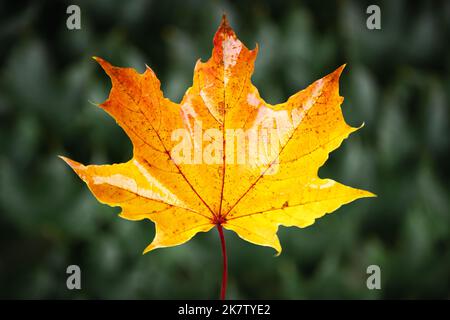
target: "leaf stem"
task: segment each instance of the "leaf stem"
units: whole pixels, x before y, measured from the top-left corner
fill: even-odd
[[[227,269],[228,265],[226,247],[224,235],[222,225],[217,223],[217,227],[219,234],[221,242],[222,253],[223,261],[223,268],[222,281],[220,299],[225,301],[227,282],[228,273]]]

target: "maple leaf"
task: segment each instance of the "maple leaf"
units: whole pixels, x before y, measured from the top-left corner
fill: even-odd
[[[158,248],[178,245],[186,242],[199,232],[206,232],[215,226],[236,232],[241,238],[254,244],[272,247],[280,254],[281,248],[277,234],[278,226],[308,227],[317,219],[358,198],[375,196],[370,192],[349,187],[335,181],[318,177],[318,170],[326,161],[330,152],[339,147],[343,140],[358,129],[345,123],[340,106],[344,99],[339,94],[339,79],[343,66],[290,97],[286,102],[274,105],[266,103],[250,81],[258,49],[249,50],[238,39],[225,17],[215,35],[212,56],[207,62],[196,62],[192,86],[178,105],[163,96],[158,78],[148,66],[143,75],[130,68],[121,68],[113,66],[101,58],[95,58],[112,80],[112,88],[108,99],[99,106],[110,114],[125,131],[133,143],[133,158],[125,163],[109,165],[84,165],[70,159],[62,157],[88,186],[98,200],[111,206],[121,206],[121,218],[132,220],[149,219],[155,223],[156,231],[154,239],[144,252]]]

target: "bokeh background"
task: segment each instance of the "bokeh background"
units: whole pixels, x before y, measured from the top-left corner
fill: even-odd
[[[379,198],[356,201],[319,220],[311,227],[303,229],[281,227],[279,233],[283,249],[281,256],[275,258],[273,250],[243,242],[234,233],[226,232],[230,262],[229,298],[321,299],[326,298],[380,299],[385,298],[450,298],[449,167],[450,35],[450,1],[444,1],[238,1],[87,1],[0,1],[0,298],[131,299],[218,298],[222,268],[219,238],[215,230],[199,235],[183,246],[155,251],[142,257],[141,252],[155,235],[151,221],[131,222],[116,217],[119,210],[98,203],[85,186],[56,155],[63,154],[84,163],[106,163],[127,161],[131,156],[132,146],[125,134],[105,112],[89,103],[103,101],[108,95],[111,82],[90,56],[101,56],[118,66],[131,66],[143,72],[146,63],[153,68],[161,80],[165,95],[178,102],[191,83],[194,64],[198,58],[208,59],[212,48],[212,38],[224,11],[241,40],[252,48],[257,41],[260,47],[253,80],[267,102],[277,103],[343,64],[348,63],[341,80],[345,117],[354,127],[365,121],[365,127],[345,141],[320,171],[320,175],[377,193]],[[66,287],[66,267],[72,264],[80,265],[82,272],[82,290],[69,291]],[[81,9],[82,30],[71,31],[66,28],[66,7],[77,3]],[[382,289],[370,291],[366,286],[366,267],[373,264],[379,265],[382,273]],[[381,6],[381,30],[368,30],[366,8],[370,3]]]

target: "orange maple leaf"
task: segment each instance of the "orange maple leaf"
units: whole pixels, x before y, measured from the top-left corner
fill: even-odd
[[[271,105],[263,100],[251,80],[258,49],[249,50],[239,40],[224,18],[215,35],[212,56],[207,62],[198,61],[195,68],[192,87],[188,89],[181,103],[177,104],[164,97],[157,77],[148,66],[143,75],[130,68],[117,68],[100,58],[95,58],[113,81],[109,98],[99,106],[110,114],[125,131],[133,143],[133,158],[125,163],[109,165],[84,165],[69,159],[62,157],[85,182],[99,202],[123,208],[120,217],[131,220],[149,219],[156,224],[156,235],[144,252],[158,248],[178,245],[186,242],[199,232],[206,232],[215,226],[234,231],[243,239],[255,244],[272,247],[280,254],[281,248],[277,235],[278,225],[304,227],[313,224],[315,220],[358,198],[375,196],[370,192],[349,187],[332,180],[318,178],[318,170],[326,161],[330,152],[337,148],[348,135],[358,129],[345,123],[340,106],[343,100],[338,91],[339,79],[343,66],[292,96],[284,103]]]

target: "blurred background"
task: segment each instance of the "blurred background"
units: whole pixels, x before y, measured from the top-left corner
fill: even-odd
[[[0,298],[129,299],[216,299],[219,295],[222,267],[219,238],[216,231],[198,235],[185,245],[155,251],[143,256],[141,252],[154,237],[154,226],[150,221],[132,222],[117,218],[118,209],[99,204],[81,181],[56,155],[61,154],[84,163],[107,163],[128,161],[132,153],[132,146],[122,129],[105,112],[89,103],[105,101],[110,89],[110,80],[90,56],[100,56],[119,66],[131,66],[142,72],[147,63],[160,78],[165,95],[178,103],[192,81],[193,66],[198,58],[208,59],[212,48],[212,39],[224,11],[240,39],[249,47],[260,46],[253,81],[266,101],[276,104],[347,62],[347,66],[341,79],[341,94],[346,98],[342,108],[347,121],[355,127],[365,121],[365,127],[345,141],[320,171],[320,175],[375,192],[379,198],[358,200],[321,219],[306,229],[280,227],[279,234],[283,248],[281,256],[275,258],[273,250],[242,241],[233,232],[226,232],[229,255],[229,298],[315,299],[450,298],[449,167],[450,35],[450,1],[272,1],[126,1],[79,1],[0,1]],[[66,289],[66,267],[72,264],[80,265],[82,290]],[[81,30],[68,30],[66,9],[72,3],[81,7]],[[381,30],[368,30],[366,9],[372,3],[381,7]],[[381,267],[381,290],[368,290],[366,268],[374,264]]]

